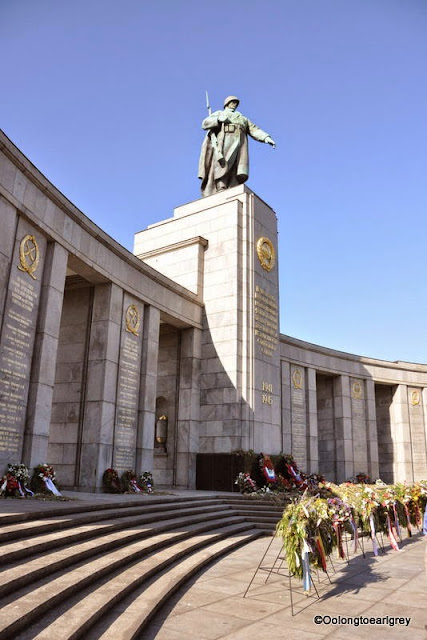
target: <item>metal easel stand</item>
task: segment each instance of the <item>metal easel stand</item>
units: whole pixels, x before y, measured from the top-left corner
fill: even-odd
[[[294,587],[291,580],[296,576],[288,571],[287,568],[284,555],[282,553],[283,549],[283,545],[281,545],[272,562],[267,564],[266,559],[274,542],[278,537],[273,535],[243,595],[243,598],[247,597],[250,589],[258,573],[262,571],[267,574],[263,584],[265,585],[272,574],[280,575],[288,579],[288,586],[290,597],[291,611],[292,617],[298,613],[307,608],[311,603],[295,613],[294,600],[294,594],[302,592]],[[310,593],[304,592],[307,598],[319,600],[320,596],[314,580],[310,577],[311,585],[315,591],[315,595]],[[331,582],[328,572],[326,573],[330,584]],[[318,582],[321,582],[318,574]]]

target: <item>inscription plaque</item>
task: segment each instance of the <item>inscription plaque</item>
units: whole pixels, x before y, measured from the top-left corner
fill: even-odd
[[[140,311],[134,303],[127,307],[124,317],[124,328],[121,341],[118,380],[115,424],[113,466],[120,473],[128,469],[135,470],[136,446],[139,390],[141,357],[141,340],[139,336],[140,322]]]
[[[262,353],[268,356],[272,356],[276,349],[278,340],[278,307],[275,297],[257,285],[255,288],[254,307],[255,323],[255,337]]]
[[[32,356],[36,327],[41,282],[34,274],[41,261],[41,255],[39,244],[45,245],[44,239],[37,240],[34,234],[25,234],[15,250],[13,261],[15,267],[11,272],[6,300],[0,347],[0,461],[5,463],[17,460],[21,457]]]

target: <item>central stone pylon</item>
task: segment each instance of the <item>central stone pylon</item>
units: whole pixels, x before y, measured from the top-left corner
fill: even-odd
[[[274,211],[247,187],[242,185],[179,207],[174,212],[174,217],[153,225],[135,235],[134,253],[146,263],[196,294],[205,306],[201,352],[199,453],[227,453],[241,449],[279,453],[282,448],[280,390],[279,325],[278,319],[279,299],[277,245],[277,220]]]

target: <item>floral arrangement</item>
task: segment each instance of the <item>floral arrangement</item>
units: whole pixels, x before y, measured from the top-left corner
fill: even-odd
[[[19,497],[34,496],[33,492],[28,488],[29,476],[29,471],[25,464],[21,463],[17,463],[15,464],[8,464],[8,468],[6,473],[0,481],[0,495],[15,497]]]
[[[416,525],[421,531],[423,509],[427,523],[427,481],[421,481],[410,485],[399,483],[391,486],[380,483],[373,485],[346,483],[339,485],[328,483],[320,484],[317,493],[313,496],[309,489],[285,508],[283,515],[277,526],[277,534],[282,537],[287,563],[291,574],[301,577],[306,591],[310,589],[311,580],[310,567],[314,566],[326,570],[326,558],[335,548],[339,557],[345,558],[342,534],[345,528],[352,534],[355,551],[358,543],[358,525],[370,535],[374,554],[378,556],[377,532],[381,531],[387,534],[392,549],[399,550],[398,541],[402,536],[402,528],[406,528],[410,537],[412,526]],[[423,534],[427,535],[427,526]]]
[[[257,488],[255,483],[248,472],[240,472],[237,477],[234,484],[238,486],[239,490],[242,494],[248,494],[256,492]]]
[[[283,538],[283,547],[290,573],[303,579],[304,591],[310,591],[311,579],[310,565],[326,570],[326,558],[331,552],[334,545],[335,533],[329,513],[328,504],[324,499],[305,495],[300,500],[287,506],[276,528],[276,534]]]
[[[277,482],[277,478],[273,463],[269,455],[263,454],[261,453],[259,457],[259,464],[261,472],[265,479],[268,484],[273,484]]]
[[[121,482],[124,492],[133,492],[138,493],[144,491],[138,484],[136,475],[133,470],[127,470],[123,472],[121,478]]]
[[[56,496],[62,496],[55,484],[56,474],[53,467],[46,462],[35,467],[31,482],[33,490],[37,493],[51,493]]]
[[[123,492],[118,474],[116,470],[112,468],[105,469],[103,476],[103,484],[106,492],[111,493],[121,493]]]
[[[8,472],[1,478],[0,485],[0,495],[3,495],[5,497],[23,497],[23,492],[19,490],[19,482],[14,475]]]
[[[152,473],[148,471],[144,471],[139,478],[139,482],[138,483],[142,490],[148,493],[152,493],[154,489],[154,485]]]
[[[241,492],[247,494],[252,492],[275,494],[284,494],[292,492],[304,492],[308,487],[313,491],[318,490],[319,483],[324,482],[323,476],[316,474],[306,475],[298,467],[292,455],[289,454],[277,456],[272,456],[261,453],[256,456],[253,451],[244,452],[240,451],[236,453],[242,457],[246,467],[249,467],[238,475],[235,482]],[[264,489],[269,488],[268,492]],[[248,475],[251,481],[247,479]]]

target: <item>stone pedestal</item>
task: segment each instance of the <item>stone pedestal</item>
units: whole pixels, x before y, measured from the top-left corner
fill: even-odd
[[[172,218],[154,225],[136,235],[134,253],[148,264],[203,297],[205,308],[201,352],[199,452],[216,453],[229,452],[240,449],[278,453],[283,448],[280,418],[280,383],[278,333],[279,302],[278,297],[277,228],[276,216],[272,209],[245,186],[240,186],[177,208]]]

